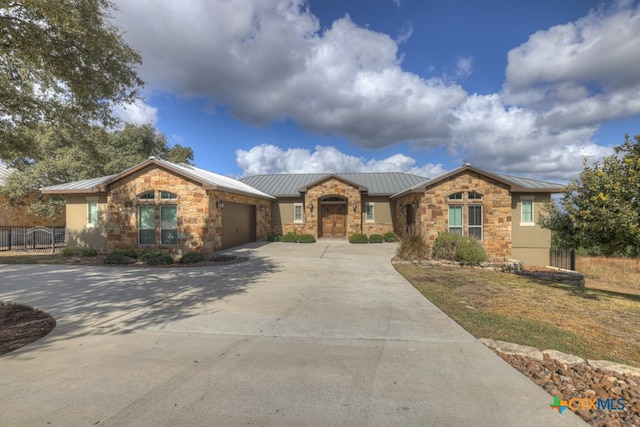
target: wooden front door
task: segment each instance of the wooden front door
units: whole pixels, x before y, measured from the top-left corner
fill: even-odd
[[[321,237],[346,237],[346,204],[327,204],[322,206]]]

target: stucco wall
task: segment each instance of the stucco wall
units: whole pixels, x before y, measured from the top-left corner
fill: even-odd
[[[392,208],[394,204],[388,197],[382,196],[377,197],[371,196],[365,196],[363,199],[361,218],[363,233],[367,235],[376,234],[383,234],[387,232],[394,232],[394,224]],[[371,222],[367,222],[366,217],[367,203],[373,203],[374,207],[374,220]]]
[[[544,266],[549,265],[549,255],[551,236],[550,230],[541,228],[538,224],[540,213],[544,211],[546,201],[550,200],[550,194],[539,194],[513,193],[512,209],[513,225],[512,236],[513,244],[512,257],[523,261],[525,265],[538,266]],[[523,224],[521,221],[522,216],[521,209],[523,198],[533,198],[533,203],[534,225],[528,224]]]
[[[106,221],[107,203],[107,195],[104,193],[93,193],[89,194],[70,194],[66,196],[66,230],[67,246],[72,248],[76,247],[89,248],[104,251],[108,250],[107,239],[107,225]],[[97,200],[98,204],[98,222],[96,226],[88,224],[88,200]]]
[[[297,234],[304,234],[297,229],[301,230],[306,229],[304,223],[294,223],[294,204],[299,203],[303,204],[303,220],[306,216],[307,207],[304,204],[304,197],[295,198],[280,198],[271,204],[272,208],[272,216],[271,233],[275,235],[283,235],[289,232],[293,232]]]

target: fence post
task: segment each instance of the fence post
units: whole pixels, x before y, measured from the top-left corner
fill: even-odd
[[[570,270],[575,271],[576,271],[576,253],[575,249],[571,249],[569,252],[570,260]]]

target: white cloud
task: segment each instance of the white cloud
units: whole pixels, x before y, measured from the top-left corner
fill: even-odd
[[[131,123],[137,125],[143,125],[148,124],[155,125],[158,119],[157,114],[158,113],[157,108],[147,104],[142,101],[135,101],[137,102],[126,104],[119,104],[115,106],[113,110],[116,117],[126,123]]]
[[[444,173],[442,165],[427,164],[420,167],[416,165],[416,160],[403,154],[397,154],[384,159],[366,159],[346,154],[331,146],[316,146],[313,153],[306,149],[290,148],[286,150],[270,144],[263,144],[247,150],[236,150],[236,163],[242,170],[242,176],[250,176],[263,174],[286,173],[320,173],[343,172],[403,172],[428,177],[433,177]]]
[[[470,94],[445,77],[427,79],[403,69],[397,46],[412,35],[410,26],[396,39],[357,25],[347,16],[321,26],[305,0],[262,0],[224,1],[116,0],[123,13],[117,15],[118,23],[126,30],[126,39],[143,54],[142,77],[156,90],[207,100],[208,105],[227,107],[241,122],[264,125],[281,120],[292,120],[307,132],[340,136],[361,147],[378,148],[409,141],[416,148],[446,147],[452,155],[464,158],[481,167],[496,170],[571,176],[581,169],[582,156],[609,153],[611,149],[597,145],[597,130],[606,122],[640,115],[640,22],[638,2],[620,1],[596,9],[581,19],[534,33],[527,42],[509,51],[504,86],[500,93],[485,95]],[[255,173],[251,156],[265,156],[265,169],[287,171],[296,170],[295,159],[302,158],[327,166],[328,148],[321,148],[312,153],[305,150],[288,149],[283,160],[269,157],[278,147],[262,146],[259,150],[242,151],[237,157],[246,173]],[[460,57],[452,80],[461,79],[473,73],[473,59]],[[368,162],[339,153],[336,165],[355,167]]]

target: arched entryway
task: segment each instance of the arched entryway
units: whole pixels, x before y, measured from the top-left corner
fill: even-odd
[[[319,200],[320,211],[318,217],[318,237],[346,237],[347,213],[347,200],[345,197],[337,196],[327,196]]]

